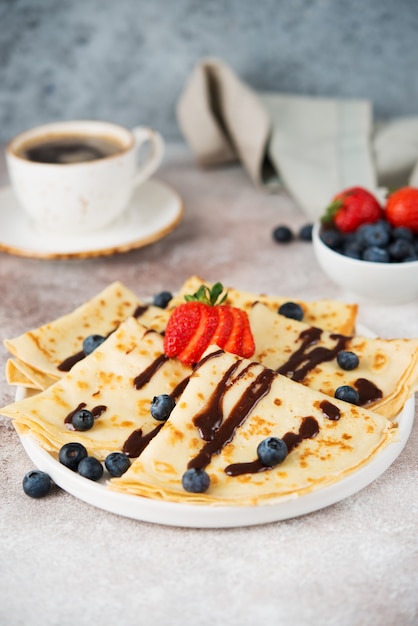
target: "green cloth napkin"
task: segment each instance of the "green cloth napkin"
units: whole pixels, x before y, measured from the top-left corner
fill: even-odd
[[[333,196],[344,188],[357,185],[375,192],[379,186],[398,186],[402,184],[418,184],[418,119],[393,120],[389,123],[374,127],[371,103],[365,100],[321,98],[275,93],[256,92],[239,78],[225,62],[208,58],[197,64],[184,88],[177,105],[177,116],[180,128],[198,163],[204,167],[212,167],[237,161],[241,162],[254,184],[270,192],[284,187],[312,220],[321,215]]]

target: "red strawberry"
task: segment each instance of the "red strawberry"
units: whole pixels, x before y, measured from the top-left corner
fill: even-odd
[[[341,231],[346,233],[355,231],[362,224],[375,222],[383,217],[383,212],[382,208],[376,199],[370,192],[363,188],[359,187],[352,187],[341,192],[334,197],[331,203],[327,208],[324,216],[321,221],[326,224],[332,223]]]
[[[239,354],[243,356],[242,352],[244,348],[243,346],[244,338],[244,332],[245,322],[248,318],[246,313],[239,309],[234,309],[233,324],[230,335],[225,344],[223,348],[227,351]]]
[[[401,226],[406,227],[418,235],[418,188],[405,187],[396,191],[389,195],[386,205],[386,218],[392,226],[397,227]]]
[[[176,357],[184,363],[194,364],[199,360],[206,349],[210,344],[214,344],[227,351],[248,358],[254,354],[255,346],[247,315],[243,310],[224,304],[227,294],[225,293],[217,305],[217,302],[223,291],[223,287],[219,282],[210,289],[203,284],[193,296],[185,296],[186,302],[180,305],[174,310],[169,319],[164,336],[164,352],[169,357]]]
[[[234,315],[230,307],[226,306],[217,306],[216,309],[218,313],[219,323],[211,339],[212,343],[219,346],[225,346],[226,343],[231,334],[234,323]]]

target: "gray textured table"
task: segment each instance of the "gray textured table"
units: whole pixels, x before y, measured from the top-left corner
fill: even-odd
[[[99,510],[58,489],[44,500],[35,501],[22,494],[21,479],[32,466],[11,426],[0,417],[1,502],[0,517],[0,623],[9,626],[55,626],[129,624],[235,625],[272,624],[323,626],[406,626],[418,623],[418,586],[416,574],[418,562],[418,427],[415,423],[408,443],[399,458],[378,480],[357,494],[326,509],[299,518],[250,528],[211,530],[184,529],[139,522]],[[33,260],[0,254],[0,330],[2,338],[14,336],[65,313],[117,279],[145,298],[163,289],[175,290],[192,273],[243,289],[311,299],[322,297],[347,298],[318,270],[310,243],[296,242],[280,248],[271,238],[272,227],[285,222],[296,230],[307,220],[286,195],[269,196],[253,188],[239,166],[204,173],[196,168],[186,148],[171,145],[158,178],[175,188],[184,200],[185,216],[181,226],[157,244],[122,255],[88,260],[54,261]],[[358,320],[382,336],[418,336],[418,301],[407,305],[387,307],[361,302]],[[13,400],[13,389],[0,377],[0,401],[3,406]],[[0,184],[7,183],[4,162],[0,160]],[[7,353],[0,346],[0,361],[3,371]]]

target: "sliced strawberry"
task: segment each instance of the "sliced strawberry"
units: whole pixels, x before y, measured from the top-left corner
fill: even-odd
[[[229,307],[231,312],[233,316],[233,324],[230,335],[227,341],[224,345],[223,348],[225,351],[240,355],[241,355],[243,340],[244,318],[247,314],[243,311],[234,307]]]
[[[202,312],[206,306],[201,303],[197,302],[182,304],[177,307],[171,315],[168,321],[164,337],[164,352],[169,357],[175,357],[183,351],[193,336],[199,325]]]
[[[246,358],[250,358],[254,354],[255,350],[255,344],[247,314],[245,315],[243,332],[243,336],[241,356]]]
[[[225,350],[240,356],[249,357],[254,353],[255,348],[247,314],[243,310],[223,304],[228,294],[223,294],[223,288],[221,283],[217,283],[210,289],[204,285],[193,295],[185,296],[186,302],[175,309],[169,318],[164,337],[164,346],[165,354],[169,357],[176,357],[184,363],[193,364],[199,361],[207,347],[212,343]],[[215,303],[220,299],[219,305]]]
[[[217,345],[222,349],[230,336],[232,329],[234,321],[234,316],[229,306],[217,306],[218,314],[219,319],[217,328],[212,338],[211,343]]]
[[[179,360],[185,363],[193,364],[200,360],[202,355],[211,342],[214,333],[218,325],[218,307],[206,305],[202,305],[201,316],[199,324],[194,333],[185,347],[178,355]]]

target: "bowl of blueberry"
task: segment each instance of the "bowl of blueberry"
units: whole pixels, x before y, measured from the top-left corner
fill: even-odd
[[[418,188],[404,187],[386,195],[384,201],[379,201],[376,195],[361,187],[353,187],[343,191],[335,196],[319,221],[314,224],[312,238],[315,255],[322,270],[336,284],[353,296],[385,303],[398,303],[411,302],[418,297]]]

